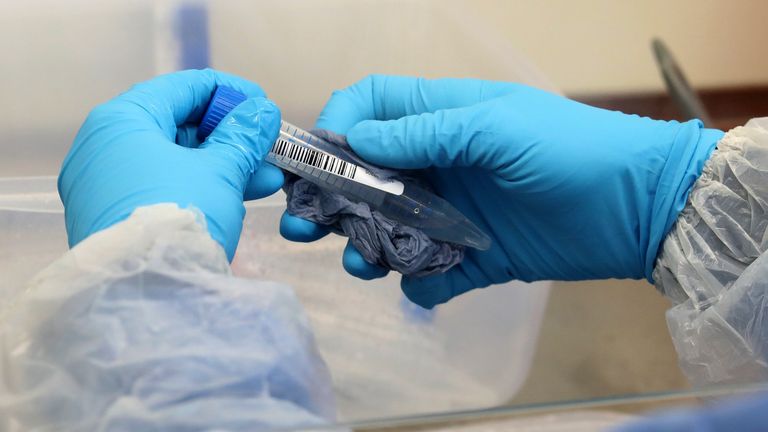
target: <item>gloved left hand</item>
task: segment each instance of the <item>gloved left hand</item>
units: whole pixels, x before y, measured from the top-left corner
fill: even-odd
[[[59,193],[65,208],[66,227],[71,248],[94,232],[102,230],[126,218],[138,207],[161,203],[174,203],[183,208],[195,207],[205,215],[209,232],[224,248],[229,259],[233,258],[240,234],[245,211],[243,201],[269,195],[281,188],[283,177],[280,170],[262,162],[279,133],[280,113],[258,85],[231,75],[211,70],[191,70],[167,75],[136,85],[129,91],[94,109],[83,124],[63,164],[58,183]],[[196,128],[217,85],[227,85],[247,95],[249,99],[230,112],[203,143],[195,138]]]

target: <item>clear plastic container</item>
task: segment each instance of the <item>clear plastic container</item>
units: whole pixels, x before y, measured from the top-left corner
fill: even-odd
[[[308,129],[333,90],[347,86],[371,73],[465,77],[523,82],[552,90],[546,79],[474,11],[471,2],[407,1],[362,2],[351,0],[321,2],[306,0],[206,2],[202,0],[179,0],[123,2],[107,1],[81,8],[51,0],[0,5],[0,16],[6,16],[0,35],[8,44],[10,63],[0,70],[0,90],[10,103],[0,110],[0,128],[4,133],[0,149],[0,303],[5,302],[29,278],[67,249],[62,212],[53,177],[1,178],[24,175],[54,175],[88,109],[128,88],[131,84],[177,67],[175,33],[169,31],[175,8],[183,4],[207,5],[211,66],[240,75],[259,83],[280,106],[285,119]],[[279,238],[277,226],[285,199],[279,195],[250,205],[234,268],[238,274],[287,282],[295,287],[310,316],[322,352],[333,374],[341,420],[360,420],[487,407],[505,403],[518,391],[526,377],[550,285],[516,283],[467,293],[430,313],[403,300],[397,276],[366,283],[346,275],[341,266],[342,237],[332,236],[312,244],[291,243]],[[60,55],[76,47],[77,55]]]
[[[295,288],[311,320],[320,349],[332,372],[341,420],[350,421],[486,407],[502,404],[514,395],[526,378],[548,293],[548,284],[511,283],[469,293],[431,311],[424,310],[406,301],[399,288],[399,278],[395,275],[374,282],[363,282],[346,274],[340,264],[345,238],[331,236],[312,244],[290,243],[279,236],[277,227],[284,205],[284,196],[278,195],[249,204],[242,239],[232,268],[239,275],[289,283]],[[7,301],[32,276],[63,253],[67,249],[62,210],[53,177],[0,179],[0,285],[0,301]]]

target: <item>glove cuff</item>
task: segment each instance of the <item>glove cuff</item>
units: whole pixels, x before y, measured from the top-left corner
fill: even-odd
[[[646,252],[644,274],[648,281],[653,284],[653,270],[661,244],[677,218],[684,208],[692,186],[701,174],[705,163],[710,157],[718,141],[723,137],[724,133],[719,130],[704,128],[702,122],[697,119],[681,124],[672,144],[665,164],[660,175],[652,208],[650,233]]]

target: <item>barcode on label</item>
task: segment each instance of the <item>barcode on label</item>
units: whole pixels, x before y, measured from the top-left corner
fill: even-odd
[[[355,165],[328,154],[302,146],[293,142],[280,138],[276,142],[271,151],[276,156],[284,157],[292,160],[336,175],[345,177],[353,180],[358,167]]]

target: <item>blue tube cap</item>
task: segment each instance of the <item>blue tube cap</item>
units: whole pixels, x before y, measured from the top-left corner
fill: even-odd
[[[212,97],[207,109],[197,129],[197,138],[202,142],[207,138],[226,115],[238,105],[247,99],[246,95],[228,86],[218,86]]]

